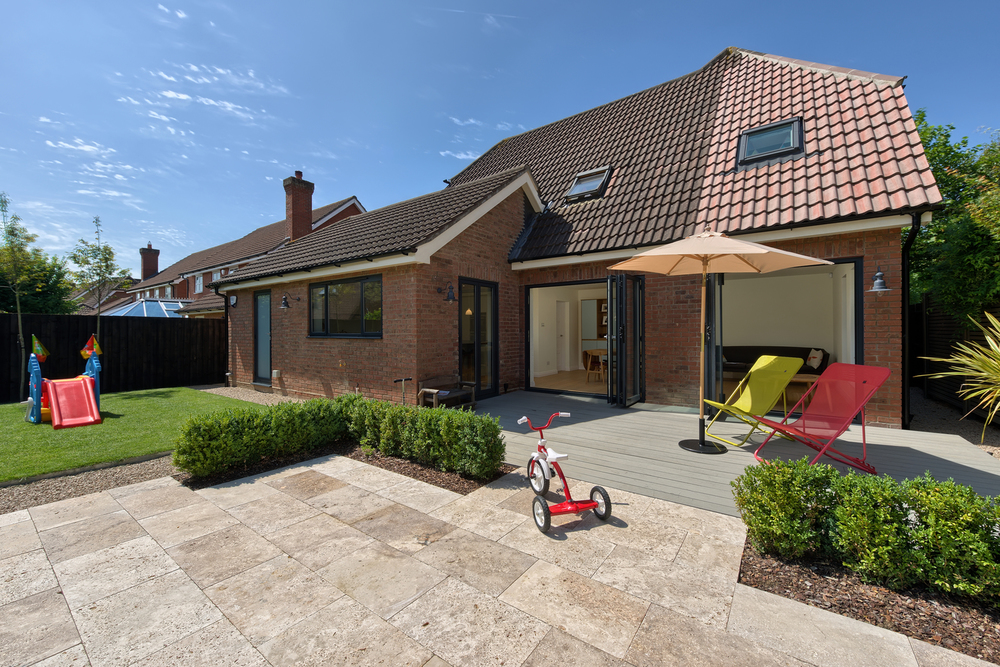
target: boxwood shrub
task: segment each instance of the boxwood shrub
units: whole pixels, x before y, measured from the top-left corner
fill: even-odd
[[[284,403],[264,408],[232,409],[189,419],[184,425],[173,456],[174,465],[196,476],[205,476],[243,467],[267,457],[289,455],[309,450],[347,436],[354,437],[365,450],[408,459],[446,471],[457,472],[485,480],[496,474],[503,463],[505,448],[498,419],[460,410],[420,408],[366,399],[353,393],[332,400],[318,399],[303,403]]]
[[[930,474],[900,483],[888,477],[850,473],[844,477],[827,464],[809,466],[805,459],[792,462],[777,461],[750,467],[733,482],[734,496],[752,543],[759,550],[786,558],[823,555],[836,559],[859,574],[864,580],[899,590],[915,585],[981,600],[1000,601],[1000,506],[995,498],[979,496],[973,489],[950,480],[937,482]]]

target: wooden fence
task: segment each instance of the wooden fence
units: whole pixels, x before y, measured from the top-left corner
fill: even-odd
[[[224,320],[121,317],[102,317],[99,344],[102,350],[101,391],[105,393],[225,382],[226,369],[226,328]],[[83,371],[86,363],[80,353],[97,326],[97,316],[61,315],[32,315],[22,315],[25,340],[30,352],[31,334],[35,335],[51,354],[41,368],[43,377],[53,379],[75,377]],[[21,359],[17,343],[17,315],[0,313],[0,404],[24,399],[19,393]]]
[[[911,354],[916,357],[911,364],[914,375],[939,372],[948,370],[948,365],[940,362],[932,362],[918,357],[929,357],[946,358],[955,353],[954,343],[961,341],[973,341],[985,345],[985,338],[980,330],[968,322],[968,326],[959,323],[928,297],[921,304],[911,307],[911,329],[919,329],[914,338],[914,344],[911,349]],[[913,380],[914,386],[922,386],[928,397],[948,403],[967,411],[972,409],[975,404],[961,399],[957,393],[962,383],[962,377],[950,377],[935,379],[920,377]],[[1000,319],[1000,304],[986,310]],[[986,414],[981,411],[976,412],[981,415]]]

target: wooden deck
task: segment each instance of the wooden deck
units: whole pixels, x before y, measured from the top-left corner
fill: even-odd
[[[569,477],[730,515],[737,515],[730,484],[746,466],[756,464],[749,442],[745,448],[728,447],[728,452],[721,455],[696,454],[678,448],[678,441],[697,437],[697,415],[682,413],[663,406],[640,404],[628,409],[609,407],[602,399],[519,391],[478,402],[478,413],[499,417],[506,441],[508,463],[523,467],[537,447],[537,433],[516,422],[524,414],[536,425],[543,425],[553,411],[571,412],[571,418],[556,418],[545,436],[552,449],[570,455],[563,470]],[[983,495],[1000,496],[1000,461],[958,436],[868,427],[868,461],[881,473],[900,480],[916,477],[928,471],[938,479],[952,478],[957,482],[968,485]],[[798,444],[774,439],[763,452],[764,458],[799,458],[816,452]],[[852,427],[836,446],[847,454],[861,456],[861,427]],[[730,422],[721,425],[720,434],[744,434],[747,427]],[[764,437],[756,434],[751,442],[760,443]],[[848,466],[833,464],[844,473]]]

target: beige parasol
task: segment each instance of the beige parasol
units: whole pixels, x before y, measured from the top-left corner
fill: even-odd
[[[701,303],[701,340],[699,402],[699,440],[685,440],[680,443],[682,448],[702,453],[722,453],[726,451],[724,445],[705,442],[704,398],[704,369],[706,280],[708,273],[764,273],[801,266],[832,264],[831,262],[773,248],[763,245],[731,238],[722,233],[708,231],[642,252],[629,259],[608,268],[612,270],[671,275],[702,274]]]

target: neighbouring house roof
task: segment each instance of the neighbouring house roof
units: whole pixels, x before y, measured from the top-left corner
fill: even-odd
[[[508,258],[517,261],[662,244],[711,228],[728,234],[927,210],[941,200],[902,89],[903,77],[893,77],[800,61],[730,47],[698,71],[630,96],[501,141],[452,179],[448,191],[521,165],[529,166],[542,200],[552,206],[530,222]],[[795,159],[737,170],[736,155],[740,132],[793,117],[802,117],[804,155]],[[577,203],[563,203],[576,174],[607,165],[614,169],[603,197]]]
[[[225,297],[217,294],[213,291],[207,291],[190,303],[185,305],[177,311],[183,315],[198,313],[222,311],[225,309]]]
[[[324,228],[288,244],[250,264],[236,270],[212,285],[228,284],[301,270],[396,254],[415,252],[418,247],[432,240],[474,209],[527,171],[524,167],[516,167],[460,186],[449,188],[348,218],[331,227]]]
[[[135,286],[129,291],[137,291],[173,283],[185,275],[200,272],[246,260],[266,254],[287,241],[287,227],[285,219],[259,228],[239,239],[191,254]],[[364,210],[354,197],[350,197],[313,210],[313,223],[315,224],[350,203],[357,203],[359,209]]]
[[[79,305],[76,314],[86,315],[87,314],[96,313],[97,301],[97,296],[96,291],[92,288],[85,288],[70,295],[70,300],[77,301]],[[122,286],[109,290],[103,297],[101,307],[102,313],[107,309],[116,305],[124,299],[131,301],[133,297],[122,297],[123,291],[128,290],[141,281],[131,277],[119,284]]]

